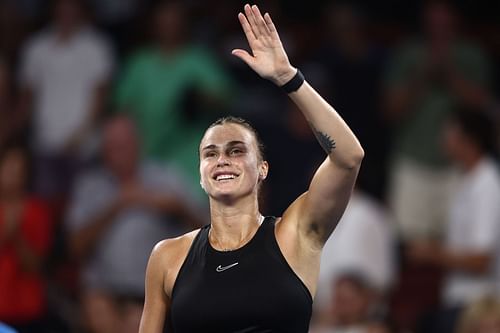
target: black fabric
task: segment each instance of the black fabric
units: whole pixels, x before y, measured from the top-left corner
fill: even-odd
[[[210,332],[225,333],[272,333],[276,332],[291,333],[307,333],[312,311],[312,297],[307,288],[287,263],[278,246],[274,232],[276,218],[267,216],[251,240],[241,248],[233,251],[223,252],[215,250],[208,241],[209,225],[203,227],[195,238],[186,259],[181,268],[173,288],[170,309],[167,315],[167,332],[184,333]]]
[[[281,87],[287,94],[289,94],[296,91],[301,87],[305,80],[304,76],[300,70],[297,70],[297,72],[293,78]]]

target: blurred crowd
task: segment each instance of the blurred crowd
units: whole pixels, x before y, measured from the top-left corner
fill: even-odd
[[[198,145],[205,128],[218,117],[229,114],[246,118],[254,124],[266,145],[266,157],[272,169],[260,196],[262,213],[277,216],[304,190],[325,156],[304,118],[283,92],[255,74],[229,52],[236,47],[247,47],[236,16],[244,4],[240,1],[84,0],[0,0],[0,332],[8,332],[7,325],[19,332],[88,333],[137,332],[144,299],[144,273],[149,254],[158,240],[179,235],[209,222],[208,201],[199,184]],[[310,333],[500,333],[500,210],[499,128],[500,46],[498,42],[500,6],[468,2],[435,1],[379,2],[323,1],[304,3],[270,0],[258,4],[271,13],[292,63],[301,69],[309,82],[334,106],[359,138],[366,155],[353,196],[339,225],[325,246]]]

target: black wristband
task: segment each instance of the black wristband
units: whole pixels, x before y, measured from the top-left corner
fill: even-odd
[[[289,94],[298,90],[301,86],[304,83],[305,79],[302,73],[298,68],[296,73],[293,78],[283,85],[280,87],[288,94]]]

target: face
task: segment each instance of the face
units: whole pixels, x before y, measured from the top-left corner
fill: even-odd
[[[157,10],[154,17],[154,25],[156,38],[161,42],[175,42],[181,40],[183,35],[184,35],[186,22],[185,14],[184,10],[181,6],[181,4],[168,4],[168,3],[160,6]]]
[[[55,6],[54,11],[55,20],[61,28],[71,28],[78,24],[82,18],[82,10],[80,6],[77,1],[71,0],[58,0]]]
[[[443,3],[436,3],[428,6],[425,10],[424,15],[425,29],[427,33],[432,39],[444,42],[448,41],[454,36],[455,32],[455,23],[456,19],[455,14],[452,8],[447,5]]]
[[[229,123],[227,124],[214,126],[207,131],[200,144],[200,165],[201,185],[208,194],[210,198],[224,200],[231,200],[250,195],[257,195],[258,185],[260,181],[266,178],[268,170],[268,164],[259,157],[257,143],[252,132],[240,125]]]
[[[139,148],[136,131],[132,122],[126,118],[118,118],[110,121],[106,126],[104,132],[103,157],[108,167],[116,174],[120,177],[125,177],[133,173],[137,165],[139,157]]]
[[[334,315],[340,322],[349,323],[357,322],[360,318],[364,318],[367,312],[369,305],[369,298],[366,291],[363,290],[352,282],[345,279],[341,279],[336,282],[335,288],[335,292],[333,296],[333,309]]]
[[[18,193],[23,191],[25,187],[26,183],[26,159],[24,154],[21,150],[13,149],[5,154],[2,161],[0,163],[0,188],[3,193]]]
[[[448,121],[445,125],[443,131],[442,142],[443,148],[446,154],[451,160],[456,161],[460,161],[464,150],[468,146],[468,141],[460,127],[460,126],[452,121]]]

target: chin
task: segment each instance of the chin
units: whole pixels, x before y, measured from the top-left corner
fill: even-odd
[[[214,200],[217,201],[229,203],[234,202],[241,198],[245,197],[251,194],[253,192],[250,190],[246,191],[242,191],[239,189],[212,189],[212,191],[208,192],[209,197]]]

